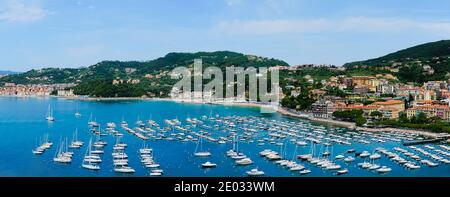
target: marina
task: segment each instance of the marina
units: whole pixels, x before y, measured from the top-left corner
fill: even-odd
[[[10,162],[0,162],[0,172],[2,176],[238,176],[287,176],[291,177],[320,176],[450,176],[450,145],[440,141],[436,142],[421,135],[401,132],[374,132],[360,131],[329,125],[322,125],[306,120],[290,118],[277,113],[269,114],[260,114],[258,108],[199,104],[178,103],[167,101],[113,101],[104,102],[31,98],[15,98],[6,97],[0,98],[1,114],[1,148],[12,151],[0,153],[1,158],[17,158]],[[49,110],[55,121],[47,121]],[[405,146],[405,142],[417,142],[423,143]],[[10,102],[21,103],[16,107],[11,107]],[[9,113],[13,110],[21,113]],[[84,116],[76,114],[89,114]]]

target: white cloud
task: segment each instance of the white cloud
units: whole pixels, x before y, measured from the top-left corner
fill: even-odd
[[[392,32],[401,32],[407,30],[415,31],[419,30],[433,33],[446,34],[450,34],[450,22],[438,22],[418,21],[409,19],[395,18],[382,18],[360,17],[347,17],[349,18],[337,19],[325,19],[327,18],[311,19],[283,20],[259,20],[241,21],[243,20],[226,21],[218,23],[213,29],[216,31],[232,34],[253,35],[266,35],[284,33],[300,33],[329,31],[340,32]]]
[[[11,1],[8,1],[6,4],[5,2],[3,7],[4,8],[0,7],[0,21],[17,22],[30,22],[39,20],[43,18],[48,14],[46,10],[45,10],[39,5],[29,5],[19,0],[15,0]]]

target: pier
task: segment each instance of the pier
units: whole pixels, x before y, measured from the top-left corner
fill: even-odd
[[[406,141],[402,143],[404,146],[408,146],[415,145],[431,143],[435,143],[447,140],[444,138],[437,138],[435,139],[430,139],[418,140],[410,141]]]

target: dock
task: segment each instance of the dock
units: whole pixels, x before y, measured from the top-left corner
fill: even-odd
[[[435,143],[447,140],[444,138],[437,138],[435,139],[426,139],[422,140],[406,141],[401,143],[405,146],[417,145],[422,144],[432,143]]]

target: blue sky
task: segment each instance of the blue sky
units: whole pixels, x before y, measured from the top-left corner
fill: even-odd
[[[346,62],[376,57],[404,48],[418,44],[450,38],[450,1],[446,0],[320,0],[158,0],[134,0],[122,1],[98,0],[0,0],[0,70],[26,71],[32,68],[53,67],[73,67],[88,66],[103,60],[149,60],[163,56],[169,52],[187,52],[227,50],[282,59],[293,65],[307,63],[321,63],[341,65]]]

